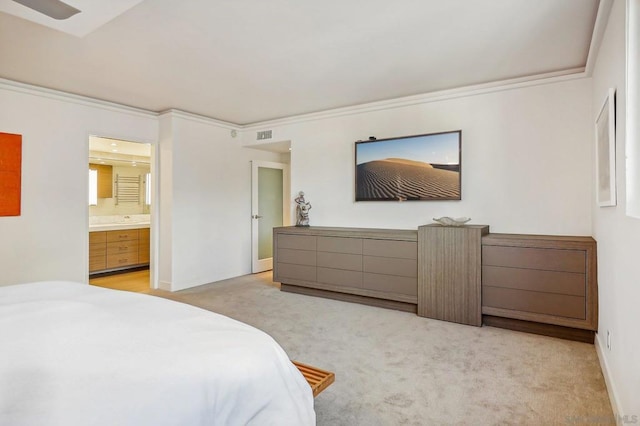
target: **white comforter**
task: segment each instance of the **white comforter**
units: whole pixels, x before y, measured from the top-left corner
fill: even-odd
[[[82,425],[181,425],[315,425],[312,390],[279,345],[268,335],[252,327],[224,316],[187,305],[151,296],[98,288],[83,284],[66,282],[43,282],[0,287],[0,425]]]

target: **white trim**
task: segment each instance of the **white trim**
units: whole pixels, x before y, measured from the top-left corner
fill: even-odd
[[[19,82],[2,78],[0,78],[0,89],[38,96],[71,103],[113,111],[149,118],[155,118],[159,115],[154,112],[147,110],[113,102],[98,99],[86,96],[78,95],[62,91]]]
[[[589,49],[585,70],[586,76],[591,76],[596,62],[602,40],[608,23],[608,19],[613,5],[613,0],[600,0]]]
[[[605,382],[614,417],[616,418],[616,423],[620,424],[620,420],[623,416],[625,414],[621,412],[621,405],[619,401],[618,394],[605,356],[603,346],[599,338],[600,334],[596,333],[594,345],[595,345],[596,351]]]
[[[205,116],[184,111],[176,109],[168,109],[157,114],[162,115],[168,114],[173,117],[198,122],[204,124],[212,125],[230,130],[240,130],[243,126],[228,122]]]
[[[265,121],[246,124],[239,127],[244,131],[293,124],[310,121],[364,113],[380,110],[405,107],[418,104],[422,104],[503,91],[556,83],[564,81],[586,78],[585,69],[581,67],[566,70],[487,83],[409,96],[339,108]]]

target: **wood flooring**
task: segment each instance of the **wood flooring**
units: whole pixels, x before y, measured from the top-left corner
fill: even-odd
[[[132,292],[147,293],[150,289],[150,280],[149,269],[142,270],[93,278],[90,277],[89,284],[101,287],[119,290],[131,291]]]

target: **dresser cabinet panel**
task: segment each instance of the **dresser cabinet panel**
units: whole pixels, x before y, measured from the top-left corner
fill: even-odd
[[[499,287],[532,291],[538,291],[578,296],[586,296],[586,275],[582,273],[561,272],[540,270],[487,266],[483,266],[482,271],[483,286]]]
[[[363,241],[363,255],[382,257],[393,258],[417,259],[417,243],[410,241],[396,241],[384,240],[368,239]]]
[[[414,309],[417,301],[417,232],[411,231],[349,228],[295,227],[274,228],[274,280],[283,283],[283,290],[294,291],[290,287],[297,286],[295,291],[300,292],[299,287],[324,291],[323,295],[353,301],[353,297],[341,296],[346,294],[357,295],[357,301],[408,310]],[[373,299],[383,301],[379,303]]]
[[[579,237],[503,234],[490,234],[483,238],[483,285],[482,312],[486,315],[580,329],[596,331],[597,325],[596,242],[590,237]]]
[[[363,260],[361,255],[348,254],[342,253],[319,252],[317,254],[317,267],[325,267],[337,269],[341,269],[355,271],[362,271],[363,267]]]
[[[279,248],[278,251],[278,261],[284,263],[303,265],[312,266],[316,265],[316,251],[302,250],[289,249]]]
[[[488,265],[541,270],[560,271],[584,273],[586,265],[585,250],[548,249],[517,247],[483,246],[483,264]]]
[[[139,229],[138,262],[141,264],[150,263],[150,228],[143,228]]]
[[[388,275],[392,275],[417,278],[417,260],[413,259],[388,258],[383,257],[363,256],[363,271],[367,272]]]
[[[325,237],[319,236],[317,239],[317,250],[322,252],[343,253],[361,255],[362,253],[362,248],[363,244],[362,239],[356,238],[334,237]]]
[[[318,267],[317,270],[317,282],[322,283],[346,287],[361,288],[362,286],[362,272],[346,270]]]
[[[393,289],[393,294],[411,296],[411,300],[415,301],[417,297],[417,279],[414,277],[407,277],[369,273],[365,272],[363,275],[363,288],[370,289],[370,290],[390,293],[389,288]],[[389,297],[395,300],[399,297]],[[402,297],[400,298],[404,300],[406,298]]]

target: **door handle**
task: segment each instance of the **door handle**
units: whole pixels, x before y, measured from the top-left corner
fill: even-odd
[[[252,215],[253,220],[254,219],[258,219],[263,217],[264,216],[256,215]]]

